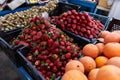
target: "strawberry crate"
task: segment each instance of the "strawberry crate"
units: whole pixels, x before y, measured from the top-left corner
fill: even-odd
[[[108,26],[108,30],[107,28],[108,31],[120,30],[120,20],[113,18],[110,22]]]
[[[18,64],[22,65],[27,72],[33,79],[34,80],[46,80],[44,78],[35,68],[26,58],[26,56],[30,50],[29,48],[24,46],[24,47],[21,48],[17,50],[17,56],[16,54]]]
[[[74,38],[77,43],[85,45],[85,44],[92,43],[96,43],[97,42],[97,38],[93,38],[89,39],[81,36],[79,35],[75,35],[77,34],[70,32],[72,31],[65,30],[66,33],[74,36]],[[90,13],[89,11],[89,15],[93,17],[95,20],[99,20],[104,26],[104,28],[100,31],[105,30],[108,28],[109,21],[109,17],[100,15],[94,13]],[[98,35],[99,37],[100,32]]]
[[[96,20],[98,20],[103,24],[101,25],[105,25],[104,26],[100,32],[98,34],[96,38],[90,38],[90,39],[80,36],[79,34],[77,35],[69,30],[64,30],[65,34],[66,32],[68,36],[69,35],[73,37],[75,41],[76,42],[80,44],[84,45],[88,43],[96,43],[97,38],[102,30],[106,30],[108,26],[109,21],[109,17],[100,15],[94,13],[90,13],[90,11],[88,14]],[[56,23],[58,27],[61,28],[63,28],[59,25],[61,25],[66,22],[64,20],[63,23],[57,24],[58,23],[54,21],[54,20],[59,20],[59,17],[57,17],[57,19],[56,18],[54,19],[53,17],[53,23],[55,22],[55,25]],[[82,13],[86,13],[87,12],[80,12]],[[74,9],[73,11],[75,11]],[[54,15],[52,16],[54,17]],[[68,12],[69,12],[69,11],[68,10]],[[64,15],[64,14],[63,13],[63,15]],[[61,18],[60,17],[60,19],[61,19]],[[52,20],[51,19],[51,21],[52,21]],[[72,23],[73,23],[73,22],[72,21]],[[69,22],[69,24],[70,24],[70,23]],[[81,22],[81,24],[82,24],[82,23]]]
[[[2,49],[14,64],[14,65],[18,67],[18,68],[23,74],[23,76],[24,74],[27,79],[25,80],[43,80],[45,79],[41,76],[40,75],[39,73],[39,79],[36,71],[35,73],[33,69],[32,71],[33,67],[32,69],[27,66],[29,65],[30,67],[30,64],[24,61],[24,58],[22,62],[20,61],[21,62],[18,61],[19,59],[17,51],[19,48],[23,47],[23,45],[19,45],[15,46],[16,45],[12,45],[11,46],[10,41],[12,41],[14,37],[15,39],[22,31],[22,29],[15,29],[17,30],[12,30],[8,32],[5,32],[1,31],[0,34],[1,35],[0,40],[0,46]]]
[[[94,12],[98,3],[96,2],[92,2],[84,0],[67,0],[68,4],[69,3],[75,4],[81,6],[80,11],[81,11]]]
[[[2,49],[6,54],[7,56],[8,54],[8,57],[12,60],[14,64],[16,64],[15,60],[16,62],[15,51],[15,50],[20,47],[22,47],[22,45],[15,46],[10,44],[10,41],[14,40],[12,39],[15,38],[21,33],[22,29],[20,28],[16,29],[6,32],[2,31],[0,31],[0,46]]]

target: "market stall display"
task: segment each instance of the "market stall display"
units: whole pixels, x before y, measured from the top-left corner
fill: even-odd
[[[35,6],[24,11],[19,12],[17,11],[0,17],[1,22],[0,23],[1,28],[0,29],[0,46],[18,68],[22,67],[23,68],[18,70],[23,71],[23,75],[25,72],[25,75],[30,76],[30,80],[69,80],[73,79],[88,80],[96,80],[111,79],[111,77],[115,80],[120,77],[119,76],[120,70],[118,69],[119,65],[120,49],[120,43],[119,45],[120,38],[119,33],[120,35],[120,31],[104,31],[107,30],[116,29],[116,27],[109,27],[109,26],[113,25],[110,23],[108,27],[109,20],[109,17],[104,16],[93,13],[82,11],[81,13],[80,8],[82,7],[77,5],[61,2],[60,2],[52,0],[50,1],[44,5],[39,6]],[[113,19],[115,24],[119,25],[119,20],[117,20]],[[104,75],[108,75],[108,77],[103,77]],[[109,64],[113,65],[115,66],[109,66]],[[109,74],[107,73],[110,72]],[[100,74],[105,74],[103,75]]]

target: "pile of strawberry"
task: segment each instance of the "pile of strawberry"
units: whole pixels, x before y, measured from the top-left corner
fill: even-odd
[[[72,39],[69,37],[63,32],[59,29],[55,27],[56,26],[50,24],[49,20],[43,18],[37,17],[36,17],[31,20],[31,25],[23,30],[22,34],[18,36],[19,37],[15,40],[15,44],[22,44],[27,46],[30,47],[31,50],[30,51],[27,55],[26,57],[37,69],[46,79],[47,80],[55,80],[52,78],[57,78],[58,76],[62,76],[64,73],[64,69],[67,62],[72,59],[78,59],[80,56],[80,48],[75,44],[73,44],[73,39]]]
[[[68,11],[59,16],[52,16],[51,19],[52,22],[57,24],[61,26],[60,27],[64,30],[68,30],[76,34],[89,39],[92,38],[97,38],[99,33],[100,33],[100,32],[104,27],[104,25],[98,20],[94,20],[94,18],[90,16],[87,12],[81,13],[83,12],[78,12],[75,10],[70,10],[72,11]]]

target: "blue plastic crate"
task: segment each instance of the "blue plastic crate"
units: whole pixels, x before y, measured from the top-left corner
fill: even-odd
[[[97,2],[93,2],[82,0],[67,0],[68,2],[74,4],[82,6],[81,7],[81,11],[85,11],[94,12],[98,3]]]
[[[22,67],[19,67],[18,69],[22,74],[25,78],[25,80],[33,80],[29,74],[28,74],[24,68],[25,67],[20,66]]]

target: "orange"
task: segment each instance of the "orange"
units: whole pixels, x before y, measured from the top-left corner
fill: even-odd
[[[77,70],[69,70],[71,71],[67,71],[63,76],[61,80],[88,80],[86,76],[81,72]]]
[[[91,58],[96,58],[98,56],[99,52],[99,50],[96,45],[92,44],[88,44],[84,46],[83,49],[83,55],[93,57]]]
[[[98,47],[99,51],[99,55],[101,55],[103,53],[104,45],[103,43],[97,43],[96,46]]]
[[[120,80],[120,68],[117,67],[113,65],[108,65],[101,67],[98,72],[95,80]]]
[[[80,61],[84,66],[85,72],[88,73],[90,72],[88,71],[92,71],[91,70],[96,68],[96,64],[93,58],[88,56],[85,56],[81,58]]]
[[[114,30],[116,31],[112,31],[117,33],[120,34],[120,30]]]
[[[120,68],[120,57],[113,57],[109,59],[106,64],[109,65],[114,65]]]
[[[103,66],[107,63],[108,59],[108,58],[104,56],[100,56],[95,59],[96,65],[98,68]]]
[[[104,46],[103,53],[107,58],[115,57],[116,56],[120,56],[120,43],[108,43]]]
[[[100,35],[100,38],[105,38],[106,35],[110,33],[109,31],[102,31]]]
[[[117,33],[114,32],[107,34],[104,39],[105,44],[106,43],[113,42],[119,42],[120,40],[120,35]]]
[[[80,71],[84,73],[84,67],[82,63],[80,61],[76,60],[71,60],[66,64],[65,68],[65,72],[69,71],[70,70],[76,70]]]
[[[97,67],[96,69],[92,69],[89,73],[88,76],[88,80],[95,80],[98,72],[99,70]]]

